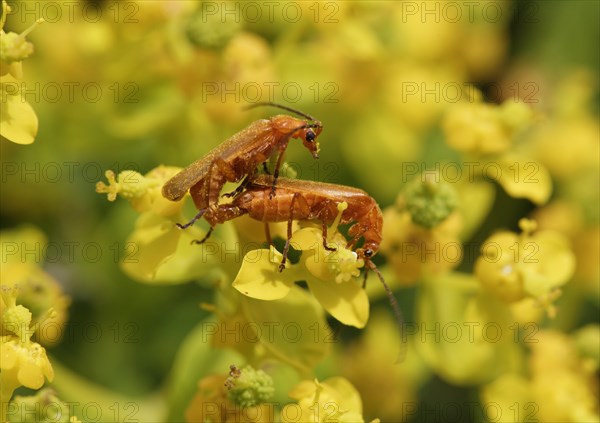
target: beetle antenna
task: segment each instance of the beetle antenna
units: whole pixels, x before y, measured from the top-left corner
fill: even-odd
[[[396,298],[393,293],[389,287],[386,283],[381,273],[373,263],[369,261],[367,269],[371,269],[376,273],[384,288],[388,297],[389,302],[394,312],[399,329],[400,333],[401,345],[401,349],[398,356],[396,363],[400,363],[404,361],[405,357],[406,347],[402,327],[403,329],[404,319],[403,314],[399,306]]]
[[[292,108],[277,103],[271,102],[258,102],[245,107],[245,110],[247,110],[258,107],[267,106],[271,106],[279,108],[298,115],[312,121],[316,121],[318,120],[309,115]]]

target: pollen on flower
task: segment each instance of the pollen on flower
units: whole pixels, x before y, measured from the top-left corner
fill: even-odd
[[[107,170],[105,174],[109,184],[107,185],[101,181],[96,184],[96,193],[107,193],[109,202],[115,201],[117,194],[128,200],[138,198],[144,195],[151,184],[139,173],[131,170],[127,170],[120,173],[117,179],[113,170]]]
[[[17,305],[12,307],[8,307],[2,315],[2,322],[4,327],[18,336],[23,341],[28,340],[32,333],[29,328],[32,318],[32,314],[28,309],[21,305]]]
[[[335,275],[335,282],[338,283],[346,282],[360,275],[360,270],[364,265],[363,259],[357,259],[357,254],[354,252],[343,247],[338,246],[337,250],[332,252],[328,252],[328,257],[326,258],[328,269],[331,273]]]

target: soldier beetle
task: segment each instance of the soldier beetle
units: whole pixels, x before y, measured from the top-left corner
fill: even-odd
[[[318,158],[319,145],[316,140],[322,130],[321,122],[306,114],[279,104],[269,102],[253,104],[249,108],[261,106],[273,106],[296,114],[305,119],[300,119],[285,115],[278,115],[268,119],[258,120],[243,130],[234,135],[212,150],[202,158],[191,164],[165,183],[162,189],[162,195],[169,200],[177,201],[183,197],[188,190],[199,212],[191,221],[184,225],[178,224],[179,228],[186,228],[202,217],[207,210],[218,207],[220,192],[226,182],[237,182],[246,178],[238,190],[226,195],[233,196],[241,191],[244,185],[255,172],[258,165],[265,162],[277,151],[278,156],[274,170],[270,197],[275,196],[275,189],[284,153],[290,139],[294,138],[301,139],[305,147],[310,151],[314,158]]]
[[[287,221],[287,237],[279,270],[283,271],[290,245],[293,220],[320,220],[322,227],[322,239],[324,248],[330,251],[335,250],[327,245],[327,226],[333,222],[338,213],[338,204],[345,202],[349,206],[342,212],[340,224],[351,224],[348,233],[351,238],[346,247],[355,250],[358,257],[364,260],[365,266],[364,287],[370,269],[375,272],[383,285],[397,319],[401,326],[402,316],[397,301],[383,277],[371,259],[378,252],[382,237],[383,216],[377,202],[364,191],[356,188],[340,185],[294,179],[280,178],[276,187],[277,194],[274,198],[270,195],[274,180],[272,175],[258,175],[247,183],[243,192],[236,196],[230,204],[223,204],[209,211],[204,215],[211,227],[204,239],[195,243],[201,243],[207,240],[215,225],[248,214],[251,218],[266,223]],[[361,247],[355,248],[361,237],[364,241]],[[266,235],[270,243],[270,236]]]

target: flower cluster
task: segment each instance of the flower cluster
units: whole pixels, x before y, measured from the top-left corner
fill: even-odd
[[[1,124],[0,135],[5,138],[18,144],[30,144],[34,142],[38,129],[38,119],[30,104],[22,100],[21,89],[13,89],[18,86],[23,87],[19,82],[23,79],[22,61],[28,58],[33,52],[34,48],[32,43],[26,40],[26,36],[38,25],[45,20],[39,18],[31,27],[19,34],[12,32],[5,33],[3,29],[11,9],[5,0],[2,0],[1,6],[0,29],[0,92],[3,104],[0,120]]]
[[[482,246],[482,256],[476,261],[474,272],[483,285],[501,299],[508,302],[515,302],[527,297],[535,298],[541,307],[546,308],[550,316],[555,316],[556,310],[550,305],[560,294],[559,288],[572,278],[575,266],[575,257],[569,247],[568,242],[561,234],[550,230],[535,232],[537,224],[533,221],[522,219],[519,223],[523,233],[519,235],[509,232],[499,232],[488,239]]]

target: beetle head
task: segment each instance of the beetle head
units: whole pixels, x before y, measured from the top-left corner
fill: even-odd
[[[298,137],[302,139],[303,144],[311,153],[316,160],[318,158],[319,148],[319,144],[317,138],[320,134],[322,130],[322,124],[317,121],[308,125],[301,130],[301,133]]]

